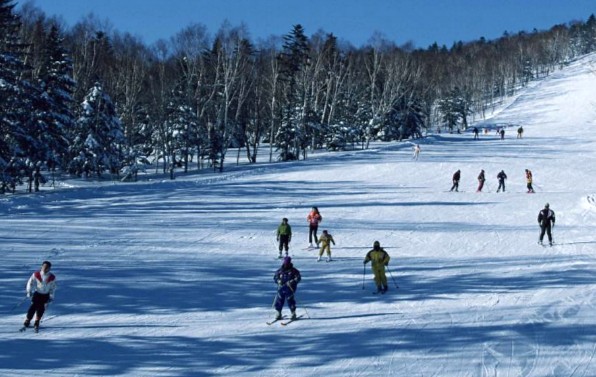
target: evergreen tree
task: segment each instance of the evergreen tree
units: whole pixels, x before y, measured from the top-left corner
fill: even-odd
[[[291,33],[285,36],[283,50],[279,57],[281,65],[281,77],[284,83],[284,104],[282,108],[282,119],[281,124],[276,134],[276,146],[280,153],[280,159],[284,161],[298,159],[300,152],[300,148],[308,142],[308,136],[306,128],[307,118],[307,92],[302,79],[309,61],[309,47],[308,40],[301,25],[295,25]]]
[[[14,191],[16,185],[22,183],[22,165],[26,155],[26,150],[29,146],[29,135],[26,128],[28,123],[27,100],[25,88],[26,84],[21,79],[26,70],[23,60],[24,52],[24,47],[19,38],[20,21],[13,11],[15,4],[10,0],[0,0],[0,131],[0,191],[4,192],[7,188]]]
[[[115,108],[109,95],[104,92],[100,84],[96,83],[86,95],[81,107],[81,114],[76,123],[74,139],[70,149],[71,158],[68,170],[73,174],[88,177],[91,172],[100,177],[107,168],[111,174],[118,174],[121,167],[126,158],[123,147],[126,142],[120,121],[116,113]]]
[[[57,166],[66,169],[66,157],[68,149],[68,133],[74,129],[75,119],[71,110],[74,102],[73,97],[75,83],[72,77],[72,62],[63,45],[63,40],[56,25],[52,25],[44,43],[43,58],[39,78],[39,84],[41,91],[39,101],[44,108],[37,109],[38,123],[40,127],[40,136],[47,149],[47,154],[43,159],[49,169],[54,170]]]

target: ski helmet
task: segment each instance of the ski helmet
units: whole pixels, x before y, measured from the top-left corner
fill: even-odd
[[[378,241],[374,241],[373,246],[375,248],[379,248],[380,246],[380,242]]]
[[[546,203],[545,206],[545,208],[549,208],[549,203]]]

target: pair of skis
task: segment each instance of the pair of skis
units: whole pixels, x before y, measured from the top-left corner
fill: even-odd
[[[26,331],[28,327],[26,326],[22,326],[19,330],[20,332],[24,332]],[[39,327],[34,327],[34,332],[37,333],[39,332]]]
[[[281,322],[279,323],[283,326],[286,326],[293,322],[297,321],[304,316],[300,315],[293,319],[288,319],[290,320],[284,321],[286,318],[287,317],[283,317],[280,319],[275,319],[269,322],[265,322],[268,324],[266,325],[272,325],[277,322]]]

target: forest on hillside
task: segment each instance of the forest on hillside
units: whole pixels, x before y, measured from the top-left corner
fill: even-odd
[[[69,28],[28,2],[17,13],[15,0],[0,0],[0,192],[14,192],[19,185],[32,192],[56,174],[67,174],[77,177],[135,179],[141,164],[149,164],[174,178],[174,172],[207,169],[223,171],[226,158],[256,163],[259,147],[268,148],[269,161],[306,159],[310,151],[322,148],[337,150],[368,147],[370,141],[420,138],[429,130],[439,128],[451,131],[467,128],[472,114],[481,115],[536,78],[544,77],[575,58],[596,50],[596,16],[587,14],[587,20],[552,26],[549,30],[506,34],[497,39],[454,43],[451,47],[434,45],[421,49],[408,44],[400,46],[376,33],[365,46],[355,48],[330,32],[319,31],[309,36],[301,25],[289,25],[287,34],[253,42],[246,27],[225,23],[213,33],[200,24],[188,25],[171,38],[147,45],[129,33],[114,30],[108,23],[89,16]],[[239,150],[236,156],[227,157],[230,147]]]

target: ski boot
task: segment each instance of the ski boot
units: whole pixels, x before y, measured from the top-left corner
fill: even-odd
[[[276,311],[276,315],[275,320],[280,320],[282,319],[282,315],[281,311]]]
[[[38,320],[37,319],[34,323],[34,328],[35,332],[39,331],[40,321]]]
[[[31,320],[30,319],[26,319],[23,324],[23,327],[27,328],[30,326],[30,322]]]
[[[291,314],[291,320],[296,320],[297,318],[296,312],[294,311],[292,311]]]

